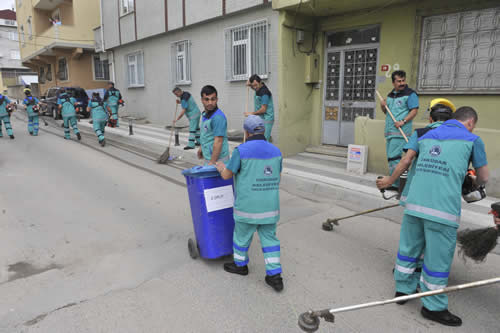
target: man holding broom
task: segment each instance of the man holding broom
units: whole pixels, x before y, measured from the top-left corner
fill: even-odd
[[[449,120],[418,138],[417,144],[410,148],[402,163],[408,163],[402,167],[408,168],[414,156],[418,156],[414,164],[415,172],[409,189],[405,207],[405,218],[402,225],[400,243],[396,263],[396,270],[399,267],[407,272],[408,279],[396,279],[396,290],[407,295],[415,292],[416,286],[412,284],[411,273],[415,271],[419,257],[424,254],[423,270],[420,280],[420,288],[422,292],[446,288],[456,245],[458,225],[460,220],[462,184],[471,161],[477,176],[475,180],[479,186],[487,182],[489,174],[484,144],[480,137],[472,134],[478,119],[476,111],[470,107],[461,107],[454,113],[454,119]],[[421,312],[424,317],[448,326],[461,326],[462,320],[448,311],[448,298],[446,294],[429,296],[422,299],[423,306]]]
[[[265,137],[268,142],[271,136],[272,129],[274,122],[274,108],[273,104],[272,95],[270,91],[267,86],[263,83],[261,78],[258,75],[254,74],[249,79],[247,82],[247,86],[250,86],[255,92],[254,104],[255,112],[244,112],[245,117],[252,115],[257,115],[263,119],[265,128]]]
[[[201,114],[199,109],[194,99],[189,92],[184,91],[178,87],[175,87],[172,92],[178,98],[176,102],[181,105],[182,110],[180,114],[174,121],[174,125],[179,120],[180,120],[185,114],[189,121],[189,138],[188,145],[183,149],[186,150],[195,149],[195,146],[200,146],[200,122]]]
[[[398,164],[402,157],[403,147],[406,143],[404,138],[399,129],[400,128],[409,138],[412,128],[412,121],[417,114],[419,106],[419,100],[417,94],[406,84],[406,74],[403,70],[393,71],[391,76],[394,89],[388,95],[386,101],[381,101],[382,110],[386,115],[385,127],[386,149],[387,158],[389,166],[389,174],[392,174],[396,165]],[[398,190],[399,186],[399,178],[394,181],[393,187],[389,190]],[[391,111],[396,120],[396,123],[387,113],[386,106]]]

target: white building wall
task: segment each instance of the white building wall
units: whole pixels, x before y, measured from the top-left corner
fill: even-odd
[[[136,5],[135,12],[137,16],[137,35],[138,39],[140,39],[148,37],[165,32],[165,0],[149,0],[147,1],[136,1]]]
[[[278,74],[278,13],[272,11],[271,6],[263,6],[202,24],[171,32],[152,38],[135,42],[115,49],[116,83],[127,102],[123,112],[144,117],[154,123],[167,124],[171,123],[175,109],[175,97],[171,92],[172,87],[171,72],[171,46],[173,42],[186,39],[191,41],[191,48],[192,84],[181,87],[193,95],[201,110],[202,108],[200,93],[202,87],[207,84],[215,85],[219,94],[219,107],[227,115],[229,129],[242,129],[247,93],[245,81],[230,82],[225,80],[225,49],[224,29],[264,19],[268,19],[269,27],[269,77],[265,81],[272,93],[275,107],[275,125],[273,129],[273,139],[278,140]],[[145,86],[141,88],[127,88],[127,72],[126,55],[138,50],[144,50],[144,64]],[[250,90],[249,110],[253,110],[254,106],[253,100],[254,92]]]
[[[120,38],[118,26],[119,24],[118,5],[118,1],[101,0],[102,6],[102,12],[104,33],[105,47],[108,48],[112,48],[120,45]]]
[[[214,18],[223,14],[222,9],[222,0],[196,0],[194,1],[185,1],[186,25],[194,24],[196,23]]]
[[[183,25],[183,17],[182,0],[168,0],[167,5],[168,3],[168,30],[174,30],[182,27]]]
[[[232,13],[258,5],[263,3],[263,1],[261,0],[226,0],[226,13]]]
[[[133,12],[131,13],[121,17],[120,19],[120,23],[121,43],[124,44],[129,43],[135,41],[135,13]]]

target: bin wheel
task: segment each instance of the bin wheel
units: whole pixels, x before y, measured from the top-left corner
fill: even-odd
[[[189,254],[192,259],[194,259],[198,258],[199,254],[198,248],[195,240],[191,239],[188,239],[188,248]]]

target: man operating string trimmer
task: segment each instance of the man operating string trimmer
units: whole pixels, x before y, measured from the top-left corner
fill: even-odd
[[[455,112],[454,117],[435,129],[429,131],[420,137],[408,150],[407,154],[388,179],[379,180],[376,186],[383,187],[395,181],[397,173],[407,169],[415,157],[414,172],[405,202],[405,214],[401,229],[401,236],[395,270],[396,290],[400,295],[416,293],[417,283],[413,274],[417,267],[418,259],[424,254],[423,270],[420,280],[420,288],[423,292],[445,288],[447,284],[456,244],[458,226],[460,219],[462,186],[470,161],[476,172],[475,182],[479,185],[486,184],[489,174],[484,144],[480,137],[472,134],[478,120],[477,112],[472,107],[461,107]],[[462,320],[448,311],[448,297],[444,294],[422,298],[422,315],[426,318],[450,326],[461,326]]]

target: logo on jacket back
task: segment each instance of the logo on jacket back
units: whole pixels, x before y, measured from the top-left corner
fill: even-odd
[[[271,176],[273,173],[272,167],[270,166],[266,166],[264,169],[264,175],[269,176]]]
[[[436,157],[440,155],[441,153],[441,147],[438,145],[433,146],[430,150],[429,153],[429,154],[434,157]]]

